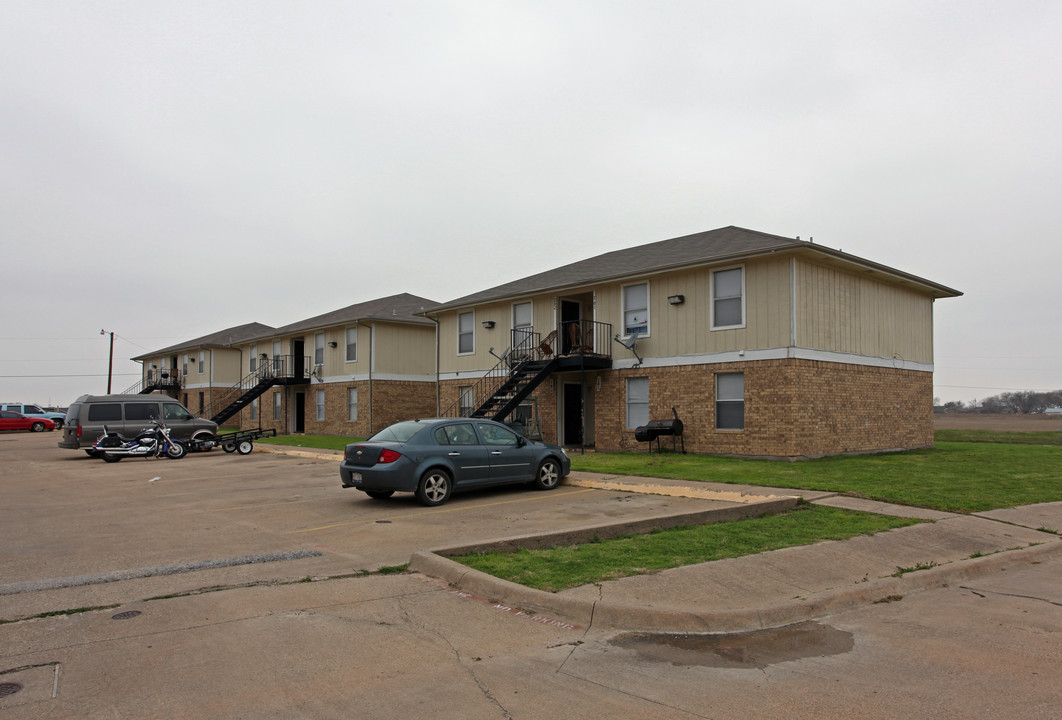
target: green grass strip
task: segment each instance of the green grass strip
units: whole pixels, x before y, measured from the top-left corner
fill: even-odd
[[[858,535],[869,534],[915,524],[918,520],[879,515],[822,506],[806,505],[788,513],[730,522],[660,531],[580,545],[502,553],[461,556],[450,559],[480,571],[533,588],[551,591],[677,567],[830,540],[842,540]]]
[[[573,469],[594,472],[839,492],[894,503],[964,513],[1062,500],[1062,448],[1020,445],[965,443],[939,443],[933,448],[908,452],[838,456],[794,462],[788,462],[667,453],[598,453],[572,456]]]
[[[978,430],[935,430],[935,437],[937,442],[993,443],[1056,446],[1062,446],[1062,432],[1056,431],[1000,431]]]

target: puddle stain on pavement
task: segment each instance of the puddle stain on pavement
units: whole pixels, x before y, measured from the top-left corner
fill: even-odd
[[[718,668],[759,669],[782,662],[847,653],[854,648],[853,634],[817,622],[810,621],[777,628],[755,631],[721,634],[686,634],[624,633],[610,640],[611,645],[636,652],[642,659],[669,663],[679,666],[698,666]]]

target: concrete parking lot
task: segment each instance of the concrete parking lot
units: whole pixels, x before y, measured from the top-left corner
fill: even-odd
[[[1055,559],[765,633],[678,637],[599,631],[499,604],[416,573],[377,575],[364,572],[407,562],[413,551],[701,508],[711,500],[655,496],[570,486],[544,493],[515,488],[458,496],[442,508],[426,509],[402,495],[381,503],[339,486],[335,462],[255,452],[245,457],[212,452],[177,461],[129,460],[110,465],[55,447],[55,434],[0,436],[0,543],[0,689],[0,718],[344,718],[867,717],[1056,717],[1062,648],[1062,563]]]

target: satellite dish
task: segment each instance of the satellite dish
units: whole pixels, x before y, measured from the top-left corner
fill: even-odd
[[[617,334],[615,340],[629,350],[633,349],[639,336],[636,334],[621,336]]]

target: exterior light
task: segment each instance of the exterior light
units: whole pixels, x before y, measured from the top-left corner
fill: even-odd
[[[681,293],[676,295],[672,295],[668,297],[669,304],[674,305],[679,305],[684,303],[685,298]]]

